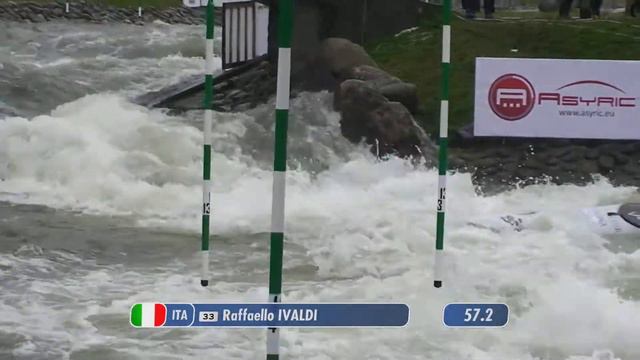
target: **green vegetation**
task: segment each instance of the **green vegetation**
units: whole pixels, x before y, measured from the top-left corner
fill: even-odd
[[[86,3],[91,3],[105,6],[126,7],[136,7],[140,6],[145,7],[166,8],[171,7],[177,7],[182,6],[182,0],[85,0]],[[64,3],[64,0],[55,1],[49,0],[14,0],[12,1],[17,3],[22,2],[54,3]],[[68,0],[71,4],[79,2],[78,0]],[[0,3],[7,2],[9,1],[0,0]]]
[[[452,72],[450,102],[450,115],[451,129],[455,130],[473,120],[473,109],[475,57],[562,58],[640,60],[640,20],[613,15],[597,21],[567,20],[556,20],[549,14],[544,14],[544,18],[534,18],[530,15],[517,14],[524,19],[512,19],[516,13],[511,13],[506,21],[504,14],[497,14],[502,21],[466,21],[456,18],[452,22]],[[367,50],[378,64],[388,72],[417,85],[421,101],[426,109],[417,117],[427,131],[433,133],[438,128],[441,48],[441,32],[439,7],[427,13],[419,28],[415,31],[367,45]]]

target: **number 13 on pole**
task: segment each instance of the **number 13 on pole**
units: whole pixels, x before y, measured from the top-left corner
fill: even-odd
[[[205,93],[203,101],[204,115],[203,136],[203,194],[202,217],[201,248],[202,259],[201,268],[201,285],[206,287],[209,283],[208,277],[209,269],[209,254],[211,203],[211,153],[212,143],[213,95],[214,51],[214,9],[213,0],[207,0],[206,17],[205,65],[206,70],[205,77]]]
[[[282,281],[285,219],[285,207],[287,152],[290,88],[291,62],[291,52],[293,25],[293,11],[294,4],[293,0],[277,0],[278,22],[277,38],[278,42],[278,60],[276,104],[274,161],[270,250],[269,291],[269,302],[276,303],[282,302]],[[267,360],[280,360],[280,328],[270,328],[267,332]]]
[[[444,248],[444,234],[446,199],[446,188],[448,164],[448,129],[449,95],[450,59],[451,47],[451,29],[450,25],[451,9],[451,0],[444,0],[443,4],[442,47],[441,78],[441,100],[440,123],[439,150],[439,175],[438,188],[437,211],[436,246],[435,252],[434,267],[434,286],[438,288],[442,287],[442,274],[444,266],[442,256]]]

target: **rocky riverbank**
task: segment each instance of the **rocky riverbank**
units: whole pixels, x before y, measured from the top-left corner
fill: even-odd
[[[636,186],[640,181],[640,141],[601,141],[569,140],[476,138],[466,129],[460,129],[458,137],[450,139],[451,151],[449,163],[451,169],[472,173],[474,182],[485,192],[497,191],[544,182],[581,185],[591,182],[599,175],[606,177],[616,185]],[[364,141],[372,146],[372,152],[379,155],[393,154],[404,157],[415,157],[417,151],[426,158],[428,165],[435,165],[437,156],[433,144],[437,139],[434,133],[428,138],[413,118],[421,111],[415,85],[392,76],[381,70],[362,48],[344,39],[328,39],[322,44],[319,58],[335,79],[338,84],[335,89],[335,109],[341,113],[341,125],[343,136],[354,142]],[[312,65],[318,67],[318,61]]]
[[[299,80],[293,84],[294,88],[308,84],[319,78],[327,79],[322,82],[327,90],[334,92],[334,109],[342,115],[340,121],[342,136],[354,143],[367,143],[374,154],[381,157],[391,155],[426,160],[427,164],[433,164],[436,157],[435,148],[425,132],[417,123],[414,118],[418,108],[419,101],[415,85],[406,82],[387,73],[378,66],[361,46],[342,38],[327,38],[322,42],[314,55],[293,78]],[[306,74],[310,74],[309,78],[305,79]]]
[[[436,165],[435,134],[427,135],[413,118],[420,108],[415,86],[382,71],[360,46],[343,39],[327,39],[321,46],[317,57],[302,74],[329,79],[327,89],[335,93],[334,107],[341,115],[341,128],[343,136],[355,143],[364,142],[370,146],[371,152],[381,157],[392,155],[411,158],[425,158],[428,165]],[[492,192],[544,182],[581,185],[591,182],[599,175],[609,178],[613,184],[636,186],[640,181],[640,141],[594,141],[572,140],[476,138],[462,130],[450,140],[449,166],[453,170],[472,173],[474,182],[484,192]],[[216,79],[214,108],[219,111],[243,112],[265,102],[276,93],[276,68],[266,61],[253,63],[242,69],[231,70]],[[202,105],[203,89],[201,85],[190,85],[187,81],[174,89],[163,90],[137,102],[143,105],[165,107],[180,110],[200,109]],[[293,96],[305,79],[296,73],[299,83],[293,83]]]
[[[529,139],[525,140],[472,140],[468,139],[457,143],[451,148],[451,155],[459,160],[453,167],[460,171],[473,173],[473,181],[485,191],[497,191],[544,182],[559,184],[568,184],[583,185],[592,181],[599,176],[604,176],[615,185],[636,186],[640,185],[640,141],[602,141]]]
[[[225,112],[244,112],[268,101],[276,93],[276,77],[275,70],[268,61],[257,60],[238,69],[229,70],[216,76],[214,83],[214,95],[213,108],[218,111]],[[202,108],[204,92],[204,85],[200,74],[179,83],[139,97],[132,100],[138,104],[149,107],[159,107],[172,109],[176,111],[188,111]]]
[[[215,85],[214,89],[215,93],[214,102],[214,106],[223,111],[244,112],[268,101],[276,93],[276,84],[277,80],[275,70],[268,61],[261,61],[247,71],[243,72],[224,80]]]
[[[49,21],[80,21],[94,23],[121,23],[141,25],[158,20],[171,24],[204,24],[203,12],[184,7],[161,9],[150,7],[142,9],[142,16],[139,16],[137,8],[119,8],[86,3],[81,1],[70,3],[69,12],[66,12],[65,2],[46,3],[26,2],[0,2],[0,20],[39,23]]]

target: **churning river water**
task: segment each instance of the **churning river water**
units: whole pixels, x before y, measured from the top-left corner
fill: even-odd
[[[0,359],[264,359],[265,330],[168,329],[162,330],[131,329],[127,316],[131,305],[140,302],[261,302],[267,300],[268,250],[272,176],[273,102],[243,114],[216,114],[213,165],[214,203],[211,287],[199,286],[199,242],[201,187],[201,112],[174,115],[134,105],[126,99],[204,71],[202,28],[155,23],[144,27],[66,23],[26,24],[2,23],[0,34],[0,190]],[[303,93],[293,101],[290,131],[290,167],[287,182],[284,301],[336,302],[351,301],[409,303],[412,313],[410,324],[403,329],[282,330],[283,359],[586,360],[640,360],[640,246],[635,238],[621,242],[589,233],[569,215],[574,208],[621,203],[635,192],[635,188],[616,188],[603,180],[585,187],[538,185],[486,197],[477,194],[467,173],[450,176],[446,247],[447,271],[443,289],[432,288],[437,173],[397,159],[378,161],[363,148],[349,144],[340,136],[338,115],[332,111],[330,93]],[[507,302],[513,313],[506,329],[447,329],[442,326],[442,308],[447,302]],[[544,214],[535,227],[522,232],[499,234],[465,225],[469,217],[543,209]]]

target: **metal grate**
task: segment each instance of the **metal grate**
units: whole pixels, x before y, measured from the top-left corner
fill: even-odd
[[[253,1],[245,1],[241,2],[231,2],[223,4],[223,34],[222,38],[223,58],[223,70],[240,65],[257,57],[256,52],[256,22],[256,3]]]

